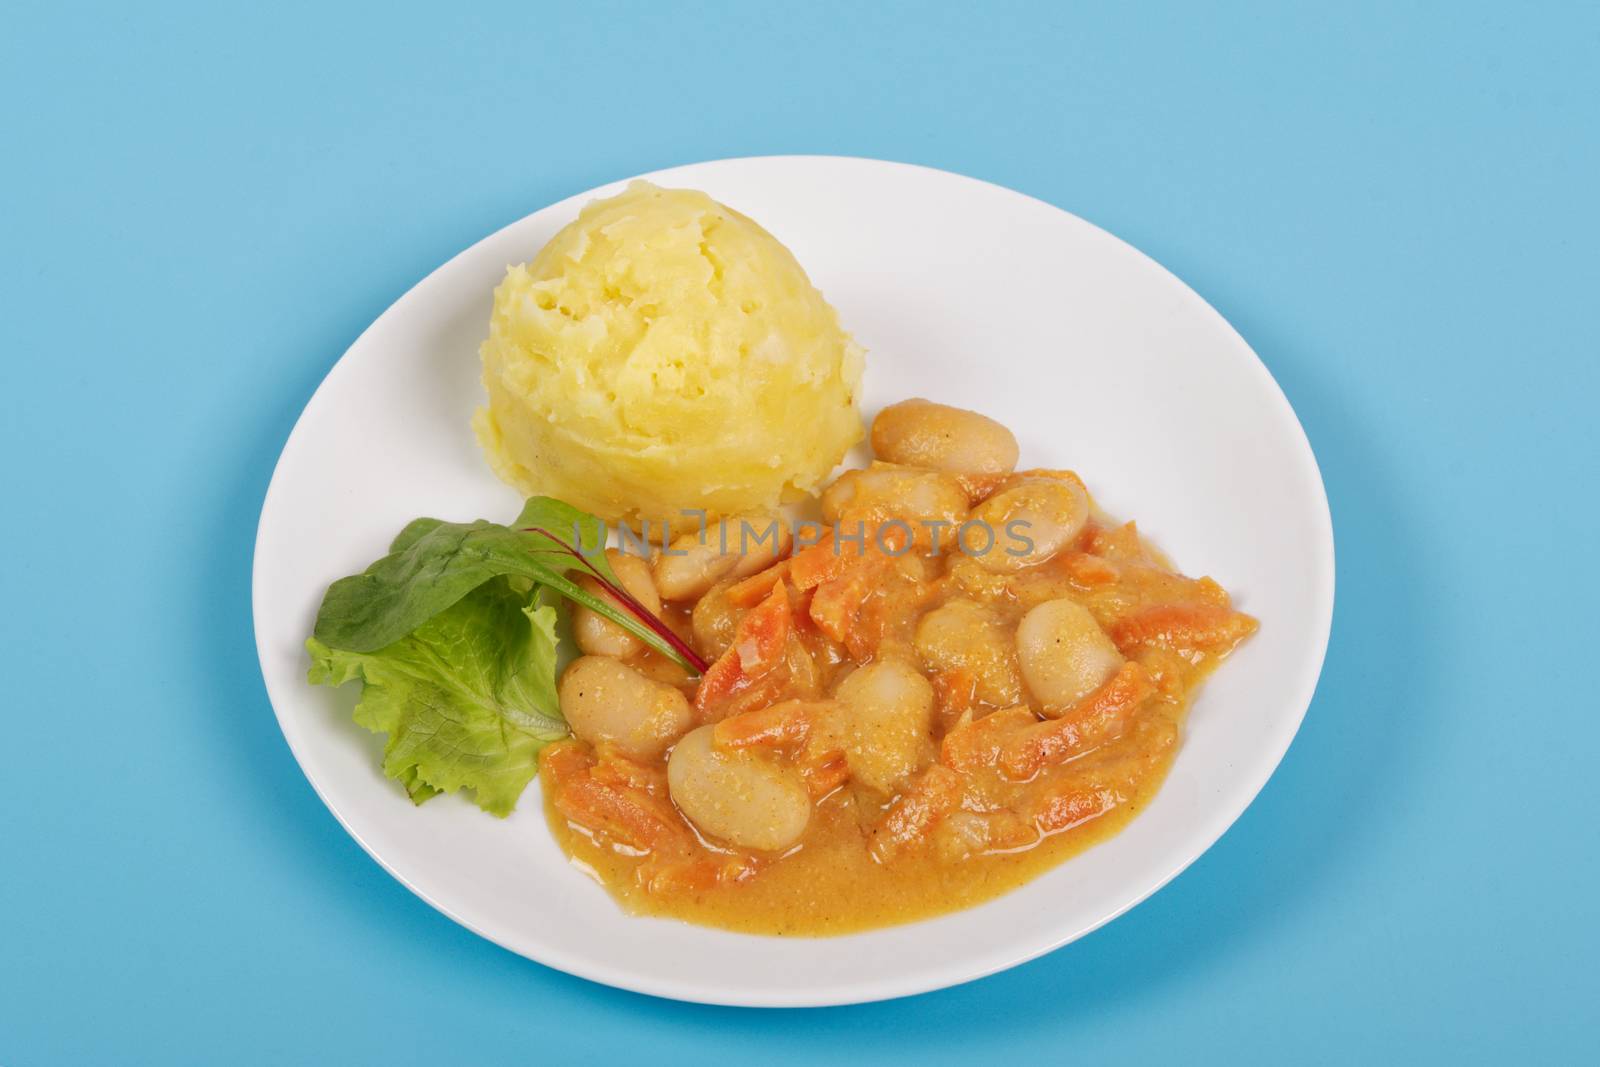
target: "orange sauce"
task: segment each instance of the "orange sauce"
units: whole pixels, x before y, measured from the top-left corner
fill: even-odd
[[[794,845],[775,855],[727,846],[702,835],[674,804],[666,788],[666,759],[646,765],[618,759],[579,740],[562,742],[546,760],[543,789],[549,826],[574,863],[596,878],[627,911],[777,937],[836,935],[926,918],[998,897],[1120,830],[1155,796],[1177,750],[1187,709],[1204,678],[1257,624],[1235,610],[1215,581],[1183,577],[1129,525],[1116,527],[1097,515],[1066,552],[1010,575],[991,573],[969,558],[915,552],[886,566],[855,614],[845,641],[820,631],[806,613],[816,591],[787,587],[794,618],[788,639],[804,651],[808,665],[786,689],[767,693],[763,706],[785,696],[827,701],[853,669],[891,655],[919,664],[940,696],[917,774],[885,792],[848,778],[814,777],[811,819]],[[1002,712],[932,668],[917,650],[917,624],[928,613],[956,598],[977,602],[1011,632],[1033,606],[1065,598],[1085,607],[1127,660],[1115,679],[1057,719],[1028,695],[991,722],[1014,751],[1035,751],[1026,767],[961,759],[949,736]],[[1131,679],[1134,701],[1096,727],[1087,705]],[[909,819],[910,795],[943,787],[945,799],[928,819]],[[1018,748],[1014,740],[1053,732],[1055,747]],[[1092,743],[1053,724],[1080,718]],[[578,801],[572,783],[580,781],[601,801]],[[671,677],[659,661],[639,664],[656,677]],[[689,637],[686,612],[667,617]],[[701,708],[702,721],[714,721],[728,710]],[[772,758],[804,761],[794,748]],[[748,608],[728,612],[733,626]],[[712,657],[725,648],[700,648]]]

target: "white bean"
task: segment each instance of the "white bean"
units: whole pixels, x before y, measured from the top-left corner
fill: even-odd
[[[941,543],[949,545],[953,529],[967,519],[968,497],[960,483],[948,473],[874,462],[869,468],[847,471],[825,489],[819,501],[823,515],[829,523],[841,522],[847,533],[855,534],[857,524],[864,524],[868,538],[876,537],[883,525],[896,519],[909,525],[916,546],[927,548],[937,527]]]
[[[664,599],[673,601],[686,600],[701,596],[720,579],[729,574],[738,563],[737,556],[720,552],[714,533],[702,540],[698,533],[690,533],[672,541],[654,562],[653,577],[659,593]]]
[[[918,622],[914,637],[915,648],[925,663],[935,670],[971,670],[976,680],[976,695],[983,702],[1000,707],[1016,704],[1021,696],[1021,681],[1018,670],[1014,640],[997,614],[991,609],[973,600],[958,597],[928,613]]]
[[[954,474],[983,475],[1008,474],[1015,468],[1019,453],[1017,441],[1009,429],[992,419],[975,412],[919,399],[909,399],[882,409],[871,426],[871,445],[877,458],[892,463],[938,470]]]
[[[1022,618],[1016,636],[1018,664],[1028,688],[1048,715],[1059,715],[1110,679],[1124,663],[1124,658],[1087,609],[1071,599],[1057,599],[1037,605]]]
[[[655,759],[693,724],[693,712],[682,691],[651,679],[615,659],[604,656],[583,656],[569,664],[560,681],[558,692],[562,712],[577,737],[592,744],[609,743],[629,757],[644,760]]]
[[[706,725],[688,733],[674,748],[668,762],[668,785],[671,798],[681,811],[704,833],[737,846],[766,851],[777,851],[789,847],[802,836],[811,815],[810,797],[798,771],[747,750],[724,751],[713,747],[713,726]]]
[[[933,760],[933,745],[930,735],[934,698],[931,684],[913,665],[899,658],[886,658],[857,669],[839,686],[835,696],[841,708],[836,725],[853,779],[886,795],[895,792],[908,778]]]
[[[734,631],[743,609],[730,604],[725,594],[733,581],[725,579],[696,601],[691,613],[691,629],[695,648],[710,660],[720,657],[732,643]]]
[[[638,652],[644,646],[641,641],[619,625],[589,608],[577,605],[572,616],[574,636],[579,649],[584,653],[625,658]],[[607,549],[606,558],[621,586],[653,614],[660,614],[661,605],[648,563],[638,557]],[[579,584],[589,592],[620,608],[614,597],[604,591],[593,578],[581,578]]]
[[[1011,572],[1046,561],[1078,537],[1087,521],[1089,512],[1088,497],[1077,484],[1061,478],[1027,478],[989,498],[972,512],[972,524],[960,534],[962,548],[987,570],[998,573]]]
[[[729,550],[737,555],[738,561],[729,576],[735,580],[751,576],[776,562],[788,553],[792,544],[792,529],[783,516],[774,514],[754,514],[727,520],[725,524],[725,537]]]
[[[721,579],[747,577],[773,563],[787,552],[792,540],[788,525],[779,515],[753,514],[734,517],[708,526],[704,532],[687,533],[672,541],[654,563],[654,581],[662,598],[669,600],[686,600],[701,596]]]

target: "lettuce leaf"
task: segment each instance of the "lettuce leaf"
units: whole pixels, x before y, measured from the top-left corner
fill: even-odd
[[[371,652],[335,647],[316,636],[306,641],[311,658],[310,682],[337,686],[357,679],[363,686],[354,719],[369,730],[388,735],[382,768],[419,804],[437,794],[470,789],[477,804],[492,815],[506,816],[537,771],[539,752],[545,744],[567,734],[556,697],[556,610],[541,601],[539,590],[526,580],[501,576],[484,579],[402,636]],[[417,532],[413,522],[400,539]]]
[[[390,552],[361,573],[335,581],[326,592],[314,625],[314,637],[325,646],[352,652],[372,652],[396,642],[492,578],[506,576],[524,577],[612,620],[657,650],[696,672],[705,666],[690,659],[693,653],[667,630],[654,631],[636,616],[579,586],[569,573],[595,573],[613,585],[619,584],[604,555],[605,527],[597,518],[552,497],[528,498],[520,515],[508,526],[481,520],[458,524],[425,517],[409,523],[391,544]]]

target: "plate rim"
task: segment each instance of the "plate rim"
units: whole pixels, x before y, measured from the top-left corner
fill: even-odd
[[[960,172],[921,164],[864,156],[804,153],[738,156],[684,163],[608,181],[539,206],[470,243],[411,284],[359,333],[327,370],[305,402],[282,445],[263,496],[252,546],[251,613],[259,671],[278,726],[302,775],[337,822],[383,870],[429,906],[476,935],[518,956],[591,982],[668,1000],[734,1007],[821,1007],[887,1001],[966,984],[1039,958],[1094,932],[1150,898],[1210,850],[1248,809],[1275,774],[1304,723],[1326,664],[1336,597],[1336,544],[1325,482],[1305,428],[1276,378],[1237,328],[1180,276],[1135,246],[1083,217],[1031,194]],[[1170,869],[1098,919],[1025,950],[972,966],[950,965],[924,968],[899,981],[876,979],[870,991],[844,982],[823,990],[760,992],[732,985],[717,989],[702,983],[686,988],[543,947],[538,955],[468,918],[405,877],[368,842],[308,770],[268,675],[260,605],[262,582],[261,547],[284,465],[318,397],[340,373],[348,371],[350,355],[418,289],[478,248],[538,213],[570,201],[585,200],[632,180],[669,180],[678,172],[753,162],[766,163],[842,163],[918,171],[965,182],[1057,212],[1118,245],[1176,284],[1183,297],[1222,328],[1250,358],[1245,363],[1276,400],[1276,414],[1292,428],[1296,464],[1316,488],[1320,574],[1314,592],[1324,609],[1316,623],[1315,669],[1306,672],[1298,692],[1284,707],[1295,707],[1293,728],[1285,730],[1265,772],[1238,804],[1219,808],[1193,837],[1198,845],[1180,850]],[[871,930],[827,939],[840,940],[871,934]]]

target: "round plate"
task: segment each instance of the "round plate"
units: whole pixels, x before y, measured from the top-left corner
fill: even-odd
[[[547,965],[606,984],[667,997],[735,1005],[829,1005],[894,997],[952,985],[1026,961],[1087,933],[1145,898],[1201,855],[1249,804],[1282,758],[1310,702],[1329,636],[1334,584],[1332,530],[1320,476],[1304,433],[1279,387],[1240,336],[1186,285],[1136,250],[1063,210],[989,183],[915,166],[851,158],[769,157],[704,163],[648,175],[659,184],[698,188],[757,220],[790,247],[868,351],[864,413],[913,395],[981,410],[1016,430],[1024,466],[1075,468],[1110,514],[1138,519],[1142,531],[1190,573],[1215,575],[1262,628],[1210,681],[1192,710],[1182,747],[1159,797],[1120,834],[1005,897],[939,919],[839,938],[765,938],[625,915],[602,889],[568,863],[547,831],[535,783],[510,819],[496,820],[455,796],[415,808],[379,770],[380,740],[352,724],[353,685],[337,692],[307,684],[304,642],[327,583],[368,565],[407,521],[422,514],[460,520],[513,516],[521,500],[489,472],[468,425],[482,397],[477,349],[486,332],[492,293],[508,264],[526,261],[590,199],[619,191],[620,182],[547,207],[486,238],[428,276],[373,323],[326,376],[289,437],[264,502],[252,586],[258,648],[267,690],[291,749],[329,810],[378,862],[430,904],[486,938]]]

